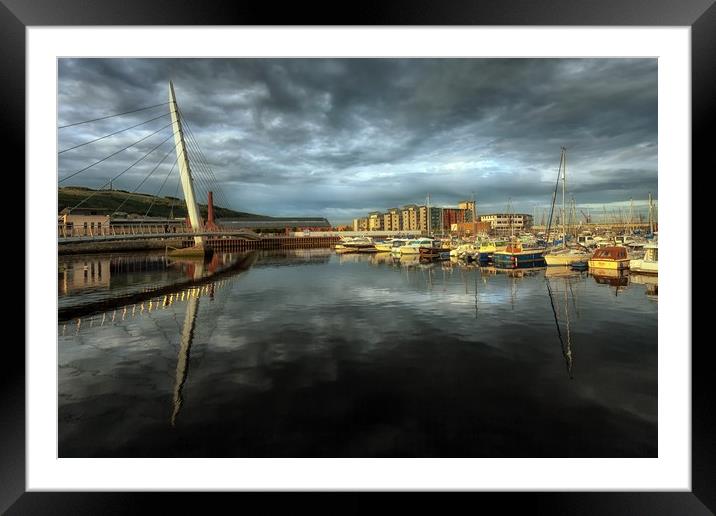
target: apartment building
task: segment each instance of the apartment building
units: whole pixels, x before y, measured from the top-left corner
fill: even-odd
[[[465,222],[472,222],[475,218],[476,212],[477,214],[475,201],[465,200],[467,201],[460,201],[458,204],[458,209],[466,210],[465,218]]]
[[[494,233],[505,235],[514,232],[518,232],[530,229],[533,224],[533,216],[529,214],[513,213],[515,214],[499,213],[482,215],[478,218],[482,222],[489,222]]]
[[[384,229],[383,224],[383,214],[379,212],[370,212],[368,218],[368,231],[379,231]]]

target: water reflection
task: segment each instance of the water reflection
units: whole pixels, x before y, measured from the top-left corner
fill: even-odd
[[[79,291],[85,291],[89,289],[97,289],[101,290],[109,288],[111,271],[110,260],[108,257],[74,257],[59,262],[58,271],[58,296],[67,296]]]
[[[199,286],[205,286],[223,277],[238,273],[249,268],[256,260],[256,253],[248,253],[214,253],[210,261],[203,258],[190,258],[170,259],[164,255],[142,256],[135,258],[125,256],[118,259],[119,264],[104,292],[98,294],[94,289],[88,287],[81,296],[82,290],[75,284],[75,296],[59,297],[58,308],[58,318],[60,322],[114,309],[121,306],[140,305],[143,311],[145,302],[151,308],[153,298],[171,298],[184,290]],[[146,275],[143,281],[137,282],[133,275],[139,270]]]
[[[630,283],[641,285],[645,285],[646,294],[647,298],[653,301],[658,301],[658,275],[630,273],[629,278]]]
[[[175,427],[176,419],[183,403],[182,391],[188,375],[189,356],[193,339],[199,301],[199,297],[192,297],[188,303],[181,336],[181,344],[177,362],[173,400],[173,409],[171,417],[171,425]]]
[[[572,342],[570,323],[570,299],[576,312],[576,304],[574,294],[570,280],[574,275],[557,275],[562,280],[564,294],[563,311],[564,315],[563,319],[563,323],[566,329],[564,338],[558,314],[558,309],[555,305],[555,298],[558,292],[554,292],[552,286],[550,276],[554,277],[555,275],[545,275],[547,289],[554,318],[557,334],[560,344],[561,351],[564,358],[569,378],[573,379],[572,369],[573,367]]]
[[[499,270],[449,262],[423,263],[374,254],[334,254],[327,249],[256,253],[240,267],[227,270],[225,262],[174,260],[164,266],[181,272],[181,281],[203,282],[60,323],[60,456],[656,456],[656,304],[648,302],[638,281],[632,276],[616,300],[600,276],[557,268],[530,270]],[[554,426],[573,436],[567,442],[553,435]]]
[[[589,273],[594,279],[596,283],[615,287],[614,293],[616,297],[620,292],[624,291],[629,284],[629,275],[628,270],[591,269],[590,269]]]

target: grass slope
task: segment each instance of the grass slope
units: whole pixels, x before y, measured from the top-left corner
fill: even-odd
[[[144,216],[151,204],[152,206],[147,216],[154,217],[183,217],[188,216],[184,200],[171,197],[154,197],[148,194],[132,193],[121,190],[104,190],[98,191],[84,187],[70,186],[58,188],[58,212],[67,207],[74,207],[94,192],[94,196],[82,204],[79,208],[86,208],[107,210],[108,215],[118,208],[122,212]],[[215,205],[214,208],[215,218],[229,217],[234,218],[245,218],[255,220],[271,220],[272,217],[237,211]],[[200,210],[203,217],[207,217],[207,204],[199,204]]]

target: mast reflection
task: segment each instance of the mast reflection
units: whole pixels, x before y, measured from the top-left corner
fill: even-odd
[[[563,278],[564,284],[564,313],[566,329],[566,339],[563,335],[558,315],[558,310],[555,304],[555,295],[552,289],[549,276],[545,276],[545,280],[559,340],[560,344],[560,348],[564,359],[569,378],[573,380],[573,359],[571,337],[571,332],[569,314],[569,293],[572,289],[568,278]]]

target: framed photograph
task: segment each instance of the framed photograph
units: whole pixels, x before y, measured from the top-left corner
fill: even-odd
[[[0,509],[13,513],[132,512],[146,492],[398,491],[468,492],[508,508],[524,502],[535,512],[709,514],[716,508],[709,392],[714,388],[705,351],[691,339],[691,163],[714,166],[704,128],[712,118],[716,11],[710,0],[653,4],[607,2],[578,9],[563,0],[512,10],[507,4],[438,6],[411,2],[362,10],[349,19],[314,19],[311,12],[221,5],[130,4],[126,5],[1,1],[4,114],[8,148],[25,148],[27,272],[26,347],[4,379]]]

